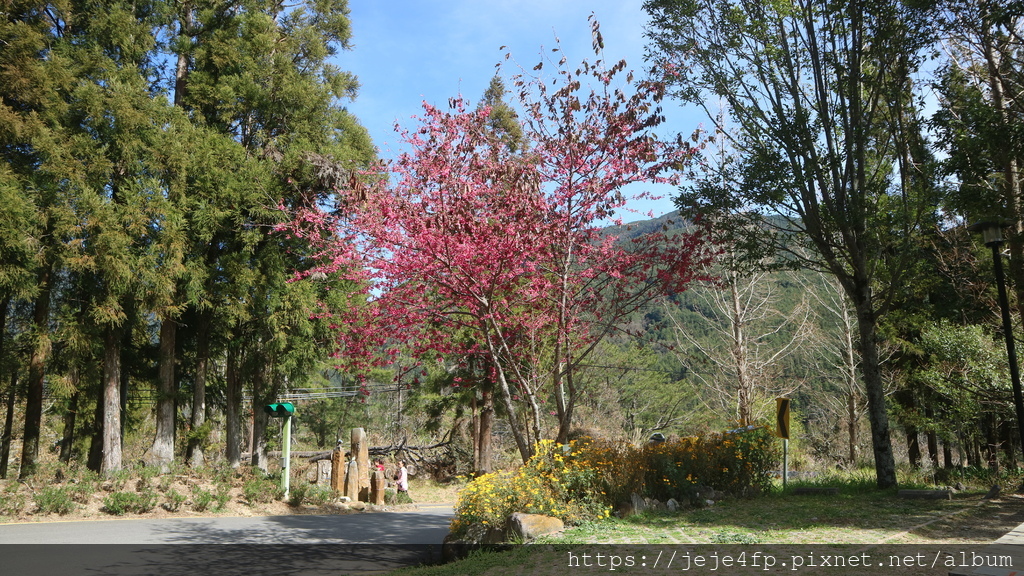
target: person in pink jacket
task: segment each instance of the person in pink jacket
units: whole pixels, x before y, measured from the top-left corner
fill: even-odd
[[[408,492],[408,472],[404,461],[398,461],[399,467],[396,479],[396,485],[398,492]]]

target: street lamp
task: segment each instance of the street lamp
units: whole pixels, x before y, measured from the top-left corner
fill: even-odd
[[[1024,448],[1024,397],[1022,393],[1019,368],[1017,360],[1008,299],[1005,283],[1000,247],[1003,242],[1002,229],[1011,225],[1013,221],[1003,218],[989,218],[978,222],[967,228],[971,232],[981,232],[984,243],[992,250],[1004,331],[1004,338],[1006,345],[1013,391],[1016,416],[1022,448]]]

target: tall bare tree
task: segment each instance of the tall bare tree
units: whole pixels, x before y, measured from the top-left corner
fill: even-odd
[[[855,308],[878,486],[883,489],[897,484],[878,348],[878,322],[906,281],[909,251],[903,249],[926,222],[935,204],[919,174],[922,137],[910,83],[921,47],[916,15],[896,0],[788,0],[766,3],[750,0],[648,0],[644,6],[651,17],[649,57],[656,73],[668,80],[679,98],[705,107],[714,122],[721,118],[709,108],[721,101],[740,130],[733,142],[740,162],[730,186],[702,186],[679,198],[680,207],[689,213],[712,212],[733,217],[738,234],[771,253],[784,255],[786,263],[828,272],[838,280]]]

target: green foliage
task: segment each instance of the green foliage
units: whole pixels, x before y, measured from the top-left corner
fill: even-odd
[[[777,444],[763,428],[747,432],[713,435],[706,438],[687,438],[637,448],[626,444],[582,438],[565,445],[558,445],[548,439],[536,445],[536,454],[515,472],[503,472],[484,475],[470,482],[460,494],[451,528],[453,533],[460,534],[476,523],[502,529],[513,512],[539,513],[557,517],[571,525],[609,517],[612,507],[626,500],[633,492],[663,500],[693,498],[697,485],[707,485],[734,495],[746,494],[752,489],[765,492],[771,489],[771,471],[778,466]]]
[[[215,492],[208,491],[198,486],[193,486],[192,491],[192,506],[195,511],[200,512],[210,510],[215,511],[219,511],[225,506],[229,499],[229,494],[227,490],[219,486]]]
[[[293,506],[297,507],[306,504],[316,506],[321,506],[329,503],[333,501],[339,496],[336,491],[327,486],[315,485],[303,482],[290,487],[288,503]]]
[[[716,434],[645,445],[640,451],[638,458],[644,473],[642,493],[663,501],[670,498],[693,500],[697,485],[705,485],[732,495],[741,495],[752,489],[759,493],[769,492],[772,485],[772,471],[777,468],[779,461],[778,442],[765,428],[759,428],[748,432]]]
[[[151,511],[157,504],[157,494],[151,490],[146,490],[141,492],[114,492],[105,497],[103,501],[104,505],[104,509],[107,513],[115,515],[123,515],[129,513],[133,513],[142,514]]]
[[[141,492],[148,489],[151,489],[155,478],[161,474],[159,468],[150,466],[143,466],[138,471],[138,475],[136,487],[137,491]]]
[[[284,492],[279,480],[271,476],[264,476],[259,473],[243,482],[242,491],[243,498],[250,504],[261,503],[267,503],[284,498]]]
[[[387,488],[385,491],[385,504],[390,505],[408,504],[413,503],[413,501],[407,492],[400,492],[392,488]]]
[[[65,487],[75,503],[85,504],[89,502],[96,490],[99,484],[96,480],[91,481],[84,478],[76,482]]]
[[[73,511],[76,507],[72,492],[68,487],[47,486],[35,495],[34,501],[41,514],[55,514],[64,515]]]
[[[26,496],[16,491],[4,490],[0,492],[0,517],[5,516],[18,516],[24,508],[26,503]]]
[[[205,421],[203,424],[195,428],[189,430],[186,434],[186,442],[190,443],[195,442],[202,446],[205,446],[213,430],[213,423],[210,421]]]
[[[186,495],[179,493],[177,490],[171,489],[165,491],[165,496],[166,500],[163,505],[165,509],[171,512],[177,512],[187,499]]]

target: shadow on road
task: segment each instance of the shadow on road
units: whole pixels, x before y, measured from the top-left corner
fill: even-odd
[[[247,544],[189,545],[13,545],[0,546],[0,553],[3,557],[3,574],[20,574],[36,576],[99,575],[133,576],[137,575],[190,576],[198,573],[234,576],[278,575],[329,576],[376,574],[414,565],[438,563],[441,558],[441,545],[336,544]]]
[[[196,573],[223,575],[313,575],[374,574],[414,565],[438,563],[441,559],[441,544],[447,532],[450,518],[446,513],[384,513],[323,516],[284,516],[253,518],[234,518],[174,519],[136,528],[138,541],[155,543],[149,544],[18,544],[0,545],[0,575],[133,575],[190,576]],[[127,533],[122,541],[130,542],[133,535]]]

